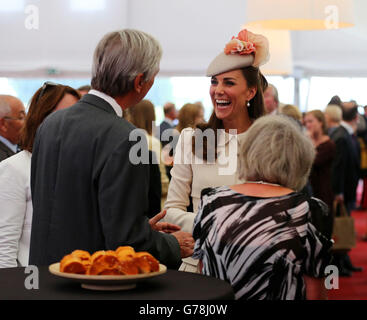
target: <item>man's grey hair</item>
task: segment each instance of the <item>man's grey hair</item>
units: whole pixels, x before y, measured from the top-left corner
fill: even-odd
[[[11,113],[11,108],[9,104],[4,98],[0,96],[0,119],[6,117],[4,116],[9,116]]]
[[[239,174],[240,178],[248,181],[261,181],[278,184],[297,191],[301,190],[306,185],[315,155],[315,149],[310,139],[304,135],[294,120],[283,115],[267,115],[256,120],[246,133],[244,142],[241,144],[239,152]]]
[[[92,88],[100,91],[113,97],[123,95],[130,91],[134,86],[134,80],[138,74],[143,73],[145,82],[151,80],[159,70],[159,66],[162,55],[162,48],[158,41],[150,35],[141,31],[130,29],[126,29],[106,34],[99,43],[96,48],[94,54],[92,72],[92,80],[91,82]]]

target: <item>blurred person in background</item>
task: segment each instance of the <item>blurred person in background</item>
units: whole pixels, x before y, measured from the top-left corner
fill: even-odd
[[[205,120],[205,109],[203,103],[200,101],[195,102],[194,104],[198,105],[201,110],[202,110],[201,117],[201,121],[197,121],[200,123],[200,122],[203,123],[207,122]]]
[[[333,225],[333,206],[334,196],[331,183],[331,175],[332,165],[335,155],[335,151],[336,147],[334,143],[327,134],[327,130],[325,118],[323,112],[319,110],[313,110],[305,114],[305,125],[309,136],[316,150],[316,156],[313,163],[309,179],[311,184],[313,196],[324,201],[327,205],[330,213],[326,216],[317,216],[313,217],[313,221],[318,220],[322,228],[321,232],[328,238],[330,239],[332,235]]]
[[[46,82],[32,97],[30,105],[20,137],[20,145],[23,150],[0,163],[0,206],[1,210],[0,219],[0,268],[23,266],[28,265],[32,215],[33,212],[30,185],[31,161],[34,139],[39,126],[47,116],[53,112],[70,107],[78,101],[80,97],[79,93],[71,87],[59,84],[55,84]]]
[[[360,206],[361,211],[362,210],[366,210],[367,208],[367,127],[365,130],[360,132],[359,134],[360,152],[360,167],[361,178],[363,181],[363,188]],[[364,106],[364,111],[363,120],[367,125],[367,106]],[[367,232],[363,239],[367,239]]]
[[[187,103],[179,110],[178,115],[178,123],[175,129],[179,132],[180,134],[183,129],[188,128],[196,128],[197,125],[205,122],[204,119],[204,111],[203,107],[195,103],[194,104],[190,103]]]
[[[305,132],[306,128],[305,128],[303,123],[304,121],[304,117],[297,106],[289,104],[285,104],[280,110],[279,114],[284,115],[290,118],[295,121],[301,131]],[[302,192],[308,195],[308,196],[312,196],[312,187],[310,181],[307,181],[306,185],[304,187],[301,192]]]
[[[172,129],[175,128],[175,121],[177,118],[177,111],[174,103],[170,102],[168,102],[164,104],[163,109],[164,115],[164,119],[160,125],[159,128],[159,140],[161,141],[162,147],[171,142],[170,138],[169,140],[165,138],[171,135],[171,133]],[[167,131],[167,135],[162,136],[165,131]]]
[[[363,190],[361,204],[361,209],[366,211],[367,207],[367,133],[366,131],[362,137],[363,141],[361,145],[361,174],[363,178]],[[367,105],[365,105],[364,108],[364,116],[363,114],[366,124],[367,122]],[[362,237],[363,241],[367,241],[367,229],[366,232]]]
[[[179,109],[178,116],[178,123],[176,127],[172,131],[172,141],[164,147],[163,152],[166,166],[169,173],[169,178],[171,179],[170,171],[173,165],[173,159],[175,150],[180,134],[184,128],[196,128],[197,124],[204,123],[204,111],[203,107],[195,103],[187,103]]]
[[[18,144],[19,143],[20,135],[21,130],[24,124],[25,116],[25,109],[23,103],[17,98],[13,96],[9,95],[0,95],[0,162],[5,159],[11,156],[20,151]]]
[[[339,127],[342,120],[342,108],[339,106],[334,104],[330,104],[325,108],[324,112],[325,120],[327,128],[328,135],[330,136],[335,130],[335,129]]]
[[[358,111],[357,107],[351,107],[342,105],[342,120],[339,126],[331,133],[330,137],[336,145],[335,157],[333,161],[332,170],[332,184],[334,196],[334,200],[337,204],[336,208],[335,216],[339,215],[338,206],[344,204],[349,216],[355,208],[356,198],[356,192],[360,174],[360,161],[358,140],[356,134],[358,119]],[[334,256],[335,262],[340,271],[340,275],[346,276],[350,276],[352,271],[362,271],[362,268],[353,265],[347,252],[341,252]]]
[[[136,127],[144,130],[148,143],[148,149],[154,153],[155,161],[150,161],[149,165],[151,166],[149,196],[150,199],[149,204],[149,217],[153,217],[156,213],[161,211],[161,207],[164,203],[167,194],[169,182],[164,164],[161,160],[161,156],[162,148],[161,143],[154,135],[155,128],[152,128],[156,121],[154,104],[148,100],[143,100],[128,109],[126,119],[136,126]],[[157,174],[157,168],[158,170],[158,177]]]
[[[367,128],[367,124],[366,124],[364,116],[358,112],[357,115],[358,116],[358,120],[354,129],[355,132],[354,133],[355,135],[360,136],[364,134],[366,132]],[[354,108],[357,108],[357,112],[359,108],[359,107],[356,101],[354,100],[352,100],[348,102],[343,102],[342,107],[346,109],[350,110]]]
[[[287,104],[283,106],[280,111],[280,114],[283,114],[294,119],[299,125],[302,129],[302,114],[297,106],[289,104]]]
[[[329,102],[328,105],[339,105],[337,106],[342,107],[342,101],[338,95],[334,95]]]
[[[272,84],[268,84],[267,88],[264,92],[264,100],[266,113],[274,115],[275,114],[279,114],[279,107],[280,103],[279,100],[278,91],[276,87]]]
[[[176,123],[178,112],[177,112],[175,104],[171,102],[167,102],[163,107],[164,115],[164,119],[159,127],[158,137],[162,145],[163,151],[163,155],[164,153],[163,159],[167,176],[170,181],[171,176],[170,172],[172,168],[172,151],[170,151],[170,147],[176,133],[174,129],[176,127]]]
[[[359,151],[355,134],[357,128],[358,116],[358,111],[356,107],[352,108],[347,108],[343,107],[342,114],[343,119],[340,126],[335,129],[329,137],[336,143],[336,155],[335,160],[333,163],[333,171],[332,176],[334,193],[337,201],[344,203],[349,213],[355,209],[356,192],[359,176]]]

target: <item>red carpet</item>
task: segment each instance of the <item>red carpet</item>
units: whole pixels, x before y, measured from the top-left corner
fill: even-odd
[[[366,234],[367,228],[367,211],[354,211],[352,214],[355,220],[355,224],[357,235],[357,245],[349,253],[352,263],[356,266],[365,268],[362,272],[353,272],[352,277],[339,277],[339,289],[332,290],[328,290],[328,296],[329,300],[367,300],[367,241],[362,241],[362,236]]]

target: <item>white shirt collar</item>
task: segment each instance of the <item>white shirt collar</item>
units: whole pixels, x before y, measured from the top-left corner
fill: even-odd
[[[110,104],[118,116],[121,117],[123,116],[123,111],[121,107],[116,101],[115,99],[108,95],[104,93],[97,90],[91,89],[88,93],[88,94],[92,94],[97,96],[101,98]]]
[[[168,123],[172,126],[174,126],[174,122],[169,118],[165,117],[164,120],[164,121]]]
[[[345,121],[341,121],[341,125],[347,130],[350,135],[353,135],[354,134],[354,130],[352,126],[351,126],[347,123]]]
[[[0,141],[4,143],[9,149],[15,153],[17,152],[17,144],[13,144],[8,140],[2,136],[0,136]]]

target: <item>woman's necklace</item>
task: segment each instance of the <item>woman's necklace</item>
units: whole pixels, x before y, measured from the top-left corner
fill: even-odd
[[[270,183],[262,181],[245,181],[245,183],[259,184],[266,185],[275,186],[282,187],[281,185],[277,184]]]

